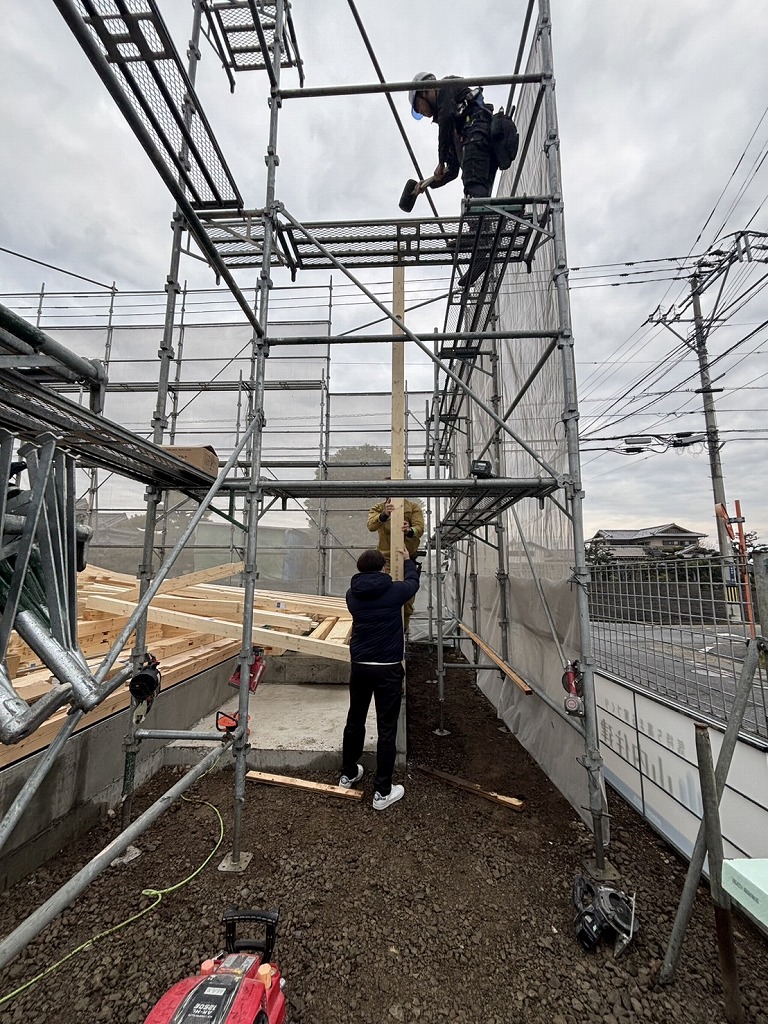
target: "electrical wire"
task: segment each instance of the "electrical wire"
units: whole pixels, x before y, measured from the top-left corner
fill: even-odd
[[[182,799],[191,803],[208,805],[215,813],[219,822],[219,836],[212,850],[201,864],[189,875],[177,883],[164,889],[143,889],[141,895],[154,899],[153,903],[119,923],[94,935],[53,964],[25,983],[0,998],[0,1007],[57,970],[78,954],[91,948],[94,944],[137,921],[158,907],[164,897],[180,889],[188,884],[203,871],[220,847],[224,837],[224,824],[222,816],[218,809],[207,800],[194,799],[182,794]]]
[[[4,252],[15,257],[35,264],[92,284],[114,293],[118,291],[114,283],[110,286],[97,281],[57,266],[14,251],[4,247],[0,246],[0,251]]]

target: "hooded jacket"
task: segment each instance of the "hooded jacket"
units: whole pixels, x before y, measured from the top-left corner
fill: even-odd
[[[356,573],[352,578],[350,587],[346,595],[346,602],[353,619],[353,625],[350,642],[351,661],[390,664],[401,662],[404,656],[404,635],[401,609],[415,594],[419,588],[420,568],[412,559],[404,561],[404,581],[395,581],[385,572]]]

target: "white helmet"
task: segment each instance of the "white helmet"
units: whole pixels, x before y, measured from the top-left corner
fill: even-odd
[[[409,100],[412,116],[416,119],[422,119],[423,115],[416,111],[414,105],[416,97],[419,94],[420,90],[413,89],[409,91]],[[429,72],[418,72],[412,80],[416,82],[422,82],[430,80],[435,81],[435,75]]]

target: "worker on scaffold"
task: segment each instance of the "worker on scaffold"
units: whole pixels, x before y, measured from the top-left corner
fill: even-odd
[[[438,162],[433,178],[420,182],[419,191],[424,192],[426,187],[439,188],[457,178],[461,168],[465,197],[474,198],[490,196],[498,167],[491,143],[491,123],[493,107],[484,102],[482,88],[459,84],[438,89],[430,88],[427,83],[436,81],[435,74],[420,71],[412,81],[425,83],[425,89],[409,91],[409,98],[412,116],[418,120],[429,116],[438,126]],[[456,76],[446,76],[447,81]]]

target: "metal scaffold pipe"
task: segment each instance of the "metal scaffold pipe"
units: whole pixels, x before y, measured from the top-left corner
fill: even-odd
[[[587,773],[587,785],[595,854],[594,869],[598,875],[605,869],[603,822],[604,818],[603,765],[598,736],[597,709],[587,587],[589,579],[584,543],[583,508],[578,429],[578,403],[568,287],[568,271],[559,151],[559,133],[556,104],[551,32],[551,9],[549,0],[541,0],[540,13],[541,43],[543,58],[543,103],[546,127],[545,153],[550,194],[557,199],[552,204],[552,220],[555,256],[553,278],[560,331],[559,343],[562,363],[564,400],[563,422],[565,427],[570,483],[567,495],[571,514],[574,558],[574,573],[581,653],[585,740],[582,764]]]
[[[397,92],[408,92],[414,89],[424,89],[424,81],[409,81],[405,82],[379,83],[280,90],[279,94],[280,100],[302,98],[358,95]],[[542,81],[542,74],[525,74],[493,76],[480,76],[476,78],[458,78],[429,80],[429,88],[440,90],[446,88],[464,85],[471,86],[485,86],[536,83]]]
[[[716,799],[721,800],[737,743],[745,711],[750,700],[759,658],[766,656],[766,643],[761,637],[747,645],[745,655],[724,734],[721,742],[715,771]],[[685,935],[693,910],[697,890],[700,884],[707,851],[705,823],[702,819],[693,849],[677,912],[658,977],[659,984],[666,985],[673,982]]]
[[[6,331],[24,345],[28,345],[36,352],[51,356],[74,374],[76,378],[99,387],[106,383],[107,375],[103,365],[100,361],[87,359],[76,354],[35,326],[0,303],[0,327]]]
[[[247,728],[249,701],[249,688],[246,682],[254,655],[252,644],[256,581],[258,577],[257,564],[259,516],[263,494],[260,481],[264,423],[264,382],[266,374],[266,359],[269,354],[268,344],[259,342],[252,354],[252,422],[257,425],[250,438],[250,468],[246,498],[247,537],[245,554],[242,645],[239,658],[240,680],[238,708],[239,726],[235,736],[235,771],[233,832],[231,853],[220,866],[222,870],[242,870],[252,856],[242,851],[242,821],[245,802],[245,784],[247,755],[250,748]],[[262,217],[264,241],[258,291],[259,337],[265,339],[268,323],[271,257],[274,233],[276,170],[278,163],[277,142],[280,104],[275,93],[279,87],[285,16],[284,0],[276,0],[272,60],[272,74],[273,88],[269,103],[270,111],[269,137],[266,157],[267,173],[265,204]]]
[[[214,766],[222,755],[223,750],[215,750],[209,754],[185,776],[154,803],[131,825],[119,835],[23,922],[0,943],[0,969],[8,963],[60,913],[68,906],[119,856],[185,792]]]

